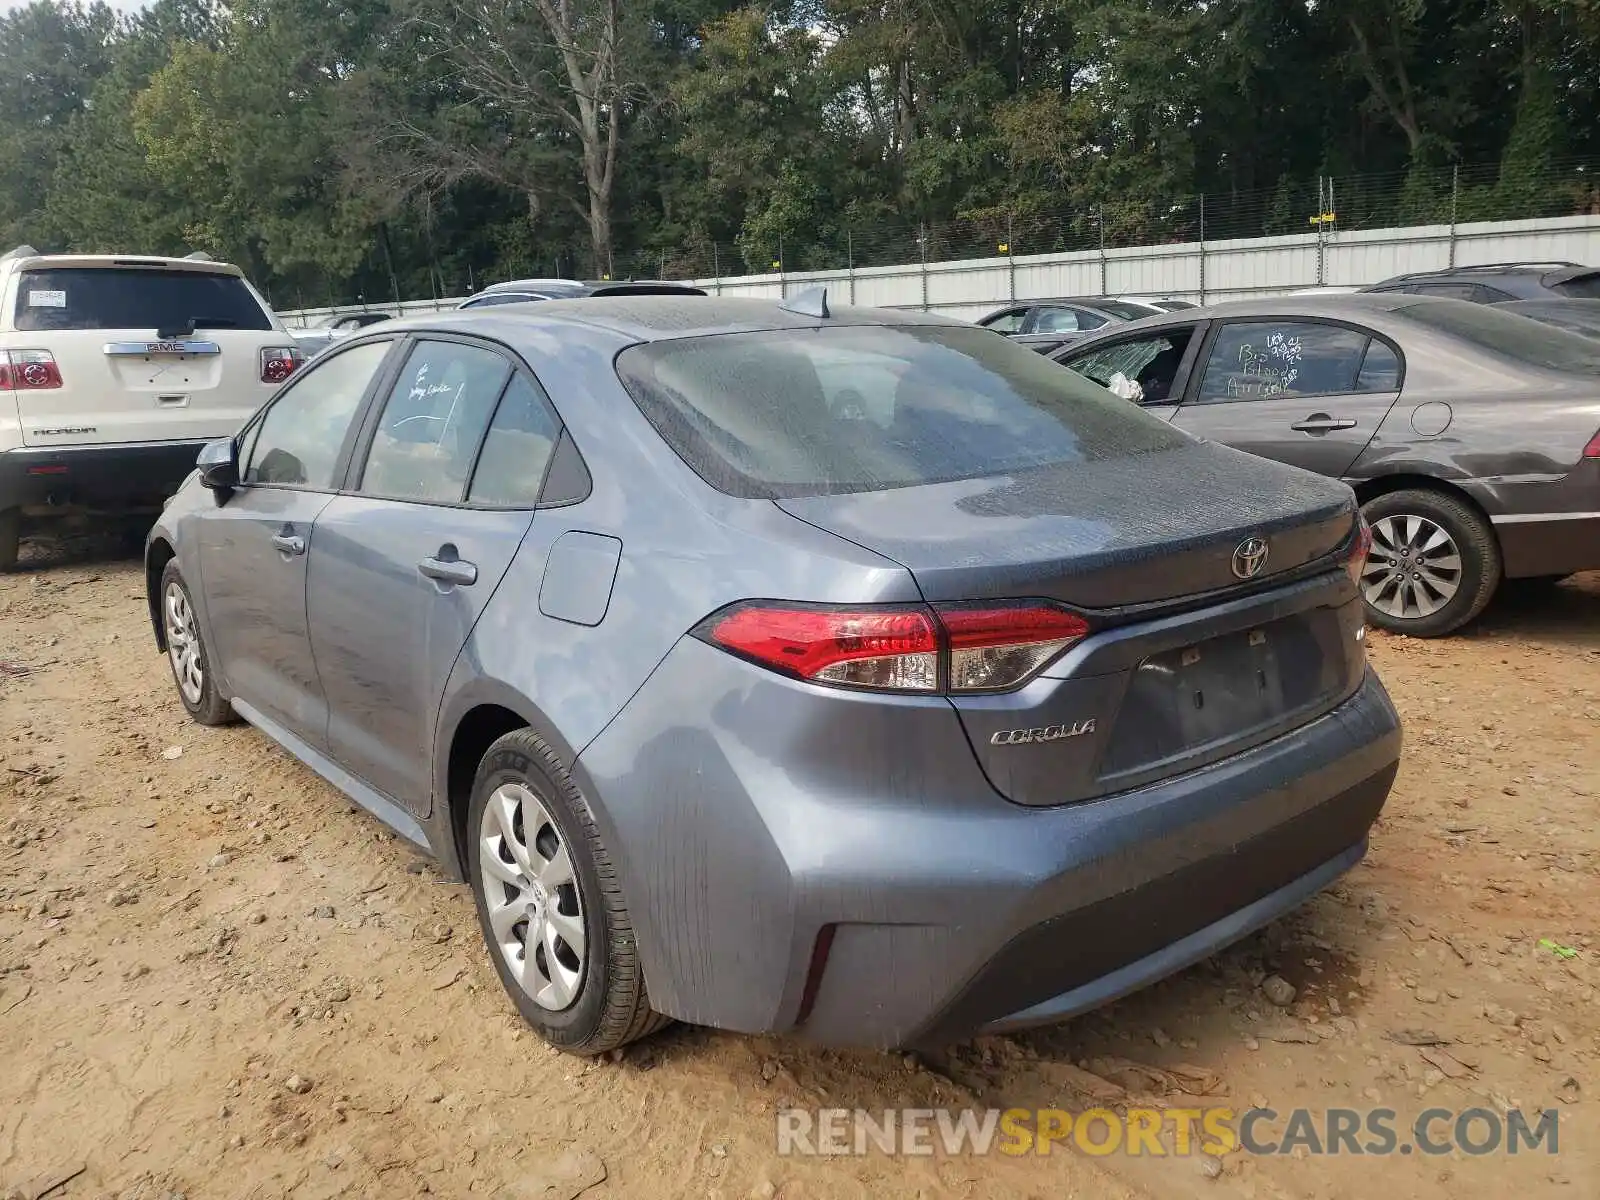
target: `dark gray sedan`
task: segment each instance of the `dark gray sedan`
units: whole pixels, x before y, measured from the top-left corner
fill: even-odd
[[[873,1047],[936,1043],[1068,1017],[1181,968],[1300,904],[1359,861],[1397,769],[1398,718],[1366,661],[1359,577],[1367,536],[1347,487],[1190,437],[989,331],[913,314],[828,308],[816,296],[795,303],[663,297],[554,301],[386,323],[340,344],[292,380],[237,437],[214,445],[151,532],[146,560],[150,613],[185,707],[203,725],[242,716],[471,885],[493,963],[523,1017],[562,1050],[598,1054],[648,1032],[668,1018]]]
[[[1366,294],[1241,302],[1151,318],[1073,343],[1051,357],[1191,434],[1344,480],[1354,488],[1375,536],[1363,584],[1371,621],[1389,630],[1421,636],[1448,634],[1478,615],[1504,580],[1546,582],[1600,566],[1600,343],[1493,307],[1410,295]]]

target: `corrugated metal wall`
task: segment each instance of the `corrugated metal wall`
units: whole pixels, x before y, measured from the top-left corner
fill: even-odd
[[[973,320],[1011,301],[1057,296],[1144,295],[1215,301],[1281,293],[1315,286],[1363,286],[1400,273],[1486,263],[1537,260],[1600,264],[1600,215],[1535,220],[1434,226],[1237,240],[862,269],[698,280],[696,284],[719,294],[775,298],[816,286],[827,286],[834,301],[874,306],[924,309]],[[329,316],[362,311],[362,305],[283,312],[289,322],[313,324]],[[404,314],[454,308],[458,298],[402,303]],[[393,305],[365,306],[388,311]]]

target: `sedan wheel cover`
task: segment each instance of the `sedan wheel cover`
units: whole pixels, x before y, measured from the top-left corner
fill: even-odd
[[[164,597],[164,611],[165,629],[169,656],[176,681],[184,698],[192,705],[200,704],[204,685],[204,672],[198,631],[187,595],[181,585],[174,581],[167,586]]]
[[[1463,562],[1459,546],[1437,522],[1415,514],[1397,514],[1381,518],[1372,525],[1373,542],[1361,582],[1366,601],[1381,613],[1398,620],[1419,620],[1437,613],[1454,599],[1462,586]]]
[[[565,839],[537,794],[519,782],[501,785],[489,798],[481,816],[479,856],[482,890],[495,949],[525,993],[542,1008],[557,1012],[571,1006],[579,994],[587,964],[587,928],[574,870]]]

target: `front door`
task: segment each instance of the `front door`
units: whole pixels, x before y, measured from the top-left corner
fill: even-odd
[[[1400,359],[1392,345],[1355,326],[1291,319],[1257,320],[1224,323],[1211,340],[1203,368],[1175,416],[1175,424],[1190,434],[1335,478],[1341,478],[1367,445],[1399,395],[1401,368]]]
[[[312,656],[306,620],[307,564],[318,516],[334,498],[335,479],[355,415],[391,343],[387,341],[363,344],[318,361],[253,422],[241,439],[241,484],[226,501],[200,518],[198,532],[201,579],[214,657],[230,694],[314,745],[322,746],[326,722],[326,703]]]
[[[328,703],[327,743],[331,756],[353,773],[413,813],[426,814],[430,802],[434,729],[443,689],[458,655],[527,532],[558,427],[535,383],[494,349],[467,340],[428,339],[415,343],[351,472],[352,492],[335,498],[318,518],[306,594],[312,643]]]

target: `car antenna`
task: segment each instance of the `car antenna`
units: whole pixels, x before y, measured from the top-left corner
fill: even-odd
[[[16,247],[2,255],[0,255],[0,259],[35,257],[40,253],[31,245],[24,244]]]
[[[195,251],[183,256],[186,261],[210,262],[215,261],[210,255],[203,251]]]
[[[782,309],[800,315],[827,319],[831,315],[827,300],[827,288],[819,286],[807,289],[790,298],[786,299],[778,306]]]

